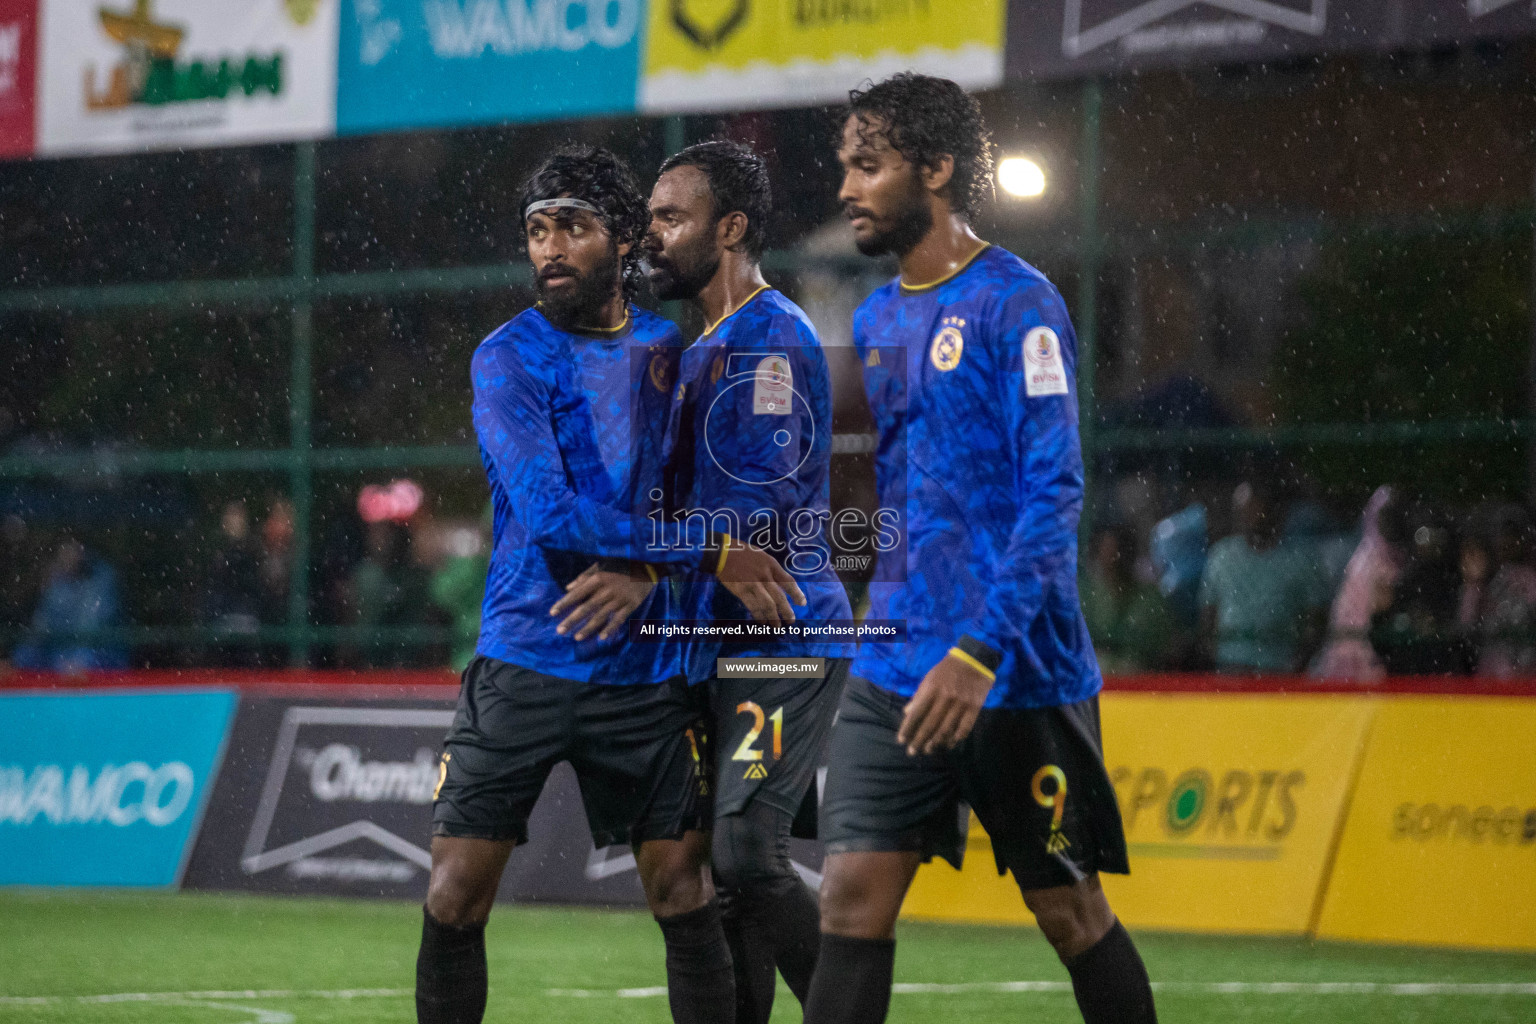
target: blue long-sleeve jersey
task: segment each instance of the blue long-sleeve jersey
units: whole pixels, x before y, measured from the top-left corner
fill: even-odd
[[[830,510],[831,390],[826,361],[816,331],[800,308],[775,289],[764,288],[704,333],[682,356],[667,442],[674,476],[668,489],[673,513],[691,535],[701,535],[706,528],[733,535],[773,553],[798,582],[808,602],[794,611],[802,625],[852,618],[847,595],[833,567],[824,525]],[[715,656],[846,657],[853,655],[852,643],[818,641],[694,642],[690,659],[694,681],[713,672]],[[745,620],[751,617],[741,602],[708,576],[693,572],[682,579],[680,617],[699,620]]]
[[[863,644],[852,672],[901,695],[911,695],[929,670],[954,646],[996,674],[987,707],[1037,707],[1077,702],[1099,692],[1102,682],[1076,590],[1076,540],[1083,486],[1075,380],[1076,338],[1060,294],[1040,272],[999,247],[986,247],[956,274],[924,288],[907,288],[895,280],[875,292],[855,313],[853,333],[878,430],[877,485],[881,507],[899,513],[901,544],[878,554],[869,618],[906,620],[908,644]]]
[[[653,549],[651,539],[662,483],[663,442],[682,341],[672,323],[632,306],[625,325],[613,332],[570,332],[553,327],[537,309],[527,310],[485,338],[473,356],[473,418],[493,502],[493,545],[477,651],[484,655],[572,680],[619,685],[655,683],[681,672],[681,645],[630,641],[627,635],[576,642],[555,632],[559,620],[548,614],[568,583],[599,558],[696,568],[702,556],[681,547]],[[634,616],[658,621],[669,614],[668,587],[656,587]]]

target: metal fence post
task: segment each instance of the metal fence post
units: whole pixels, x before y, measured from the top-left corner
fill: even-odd
[[[1103,245],[1099,229],[1099,209],[1101,201],[1102,83],[1094,77],[1084,83],[1082,94],[1082,127],[1079,169],[1079,269],[1075,324],[1078,341],[1078,386],[1081,437],[1085,490],[1091,486],[1096,450],[1096,355],[1098,324],[1098,282],[1103,256]],[[1080,524],[1080,535],[1085,541],[1090,522],[1085,492],[1084,515]]]
[[[311,633],[309,612],[313,491],[312,458],[312,380],[315,201],[315,142],[305,141],[296,144],[294,157],[292,274],[298,295],[292,306],[292,341],[289,392],[290,449],[289,454],[289,482],[294,511],[294,549],[288,596],[289,660],[294,667],[305,667],[309,661]]]

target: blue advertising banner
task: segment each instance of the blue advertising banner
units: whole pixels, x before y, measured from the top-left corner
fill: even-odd
[[[0,885],[167,886],[176,884],[213,782],[238,699],[229,690],[173,693],[31,694],[0,696]]]
[[[548,119],[632,112],[636,103],[645,0],[343,0],[338,71],[337,128],[341,134],[461,124]]]

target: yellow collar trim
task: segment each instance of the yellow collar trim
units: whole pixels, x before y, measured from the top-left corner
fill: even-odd
[[[991,243],[983,242],[981,246],[977,249],[952,271],[937,279],[923,284],[911,285],[904,281],[900,281],[900,289],[902,293],[909,294],[919,292],[933,288],[946,282],[957,276],[969,267],[979,255],[991,247]]]
[[[620,324],[613,327],[580,327],[576,330],[586,333],[611,335],[615,335],[621,333],[629,326],[631,318],[627,307],[624,316]]]
[[[726,320],[738,312],[764,291],[768,290],[770,286],[765,284],[754,291],[735,307],[724,314],[712,324],[704,330],[700,337],[706,337],[716,330]]]
[[[616,335],[624,331],[630,324],[631,317],[629,309],[626,305],[623,319],[620,324],[613,327],[590,327],[580,326],[570,329],[576,333],[607,335]],[[536,302],[534,306],[542,311],[542,302]]]

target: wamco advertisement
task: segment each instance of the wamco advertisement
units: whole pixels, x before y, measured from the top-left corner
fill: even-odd
[[[0,885],[165,886],[176,885],[212,786],[237,700],[233,692],[74,694],[25,694],[0,696]]]

